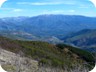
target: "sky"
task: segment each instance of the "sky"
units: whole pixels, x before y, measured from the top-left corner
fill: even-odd
[[[7,0],[2,6],[0,9],[0,17],[10,17],[25,16],[31,16],[29,17],[34,16],[46,14],[50,15],[51,14],[56,14],[71,15],[80,15],[87,16],[96,17],[96,8],[92,2],[88,0]]]

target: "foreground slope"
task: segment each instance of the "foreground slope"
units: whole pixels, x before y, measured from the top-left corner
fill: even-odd
[[[63,72],[67,70],[71,70],[70,71],[73,69],[74,70],[79,69],[77,70],[78,72],[82,70],[83,67],[83,71],[82,72],[90,70],[93,68],[95,63],[94,64],[94,59],[92,55],[88,52],[66,45],[62,44],[55,45],[57,46],[44,42],[36,41],[21,41],[8,39],[4,37],[0,37],[0,45],[2,49],[15,53],[13,54],[12,53],[9,57],[7,56],[9,61],[11,65],[15,65],[16,64],[17,67],[22,64],[22,62],[20,62],[19,59],[24,60],[25,63],[26,63],[26,57],[28,62],[29,62],[32,60],[36,60],[35,61],[32,62],[34,63],[36,61],[36,65],[39,67],[37,67],[39,71],[36,72],[44,71],[45,68],[47,71],[48,72],[52,72],[57,69],[58,70],[54,72]],[[10,58],[12,54],[14,59],[18,57],[18,55],[20,56],[18,60],[19,62],[19,65],[17,64],[16,63],[17,62],[15,59],[15,61],[11,59]],[[23,63],[23,64],[29,71],[29,72],[33,70],[30,69],[29,68],[32,67],[31,63],[28,64],[29,69],[26,67],[27,65],[25,64]],[[20,68],[21,72],[25,72],[24,71],[24,70],[22,71],[22,68]],[[15,70],[13,66],[11,67],[14,71]],[[7,59],[5,58],[6,59],[5,62],[7,62]],[[4,68],[6,69],[6,65]],[[9,65],[8,65],[9,67],[11,66]],[[0,58],[2,58],[1,56]],[[2,50],[1,51],[2,53]],[[15,57],[14,55],[15,54]]]
[[[0,64],[2,67],[4,69],[9,72],[35,72],[38,68],[38,61],[30,59],[30,58],[25,57],[21,57],[20,55],[13,53],[9,51],[7,51],[3,49],[0,48]]]

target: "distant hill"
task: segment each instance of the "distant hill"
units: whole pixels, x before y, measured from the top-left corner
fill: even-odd
[[[71,44],[72,44],[81,48],[87,50],[91,51],[96,52],[96,29],[85,29],[80,31],[79,31],[75,33],[70,34],[67,36],[63,38],[62,38],[66,43]]]
[[[96,29],[96,18],[94,17],[90,17],[80,16],[76,15],[78,16],[72,15],[39,15],[41,16],[29,17],[19,17],[5,18],[1,18],[0,21],[0,31],[18,31],[16,32],[20,31],[22,32],[31,34],[37,37],[39,36],[42,37],[51,36],[60,37],[58,38],[65,37],[63,36],[72,32],[76,32],[83,29]]]
[[[11,17],[1,18],[0,21],[0,35],[13,39],[23,40],[44,41],[55,44],[59,43],[63,43],[63,39],[62,41],[61,39],[66,37],[68,34],[72,34],[84,29],[96,29],[96,18],[94,17],[90,17],[71,15],[38,15],[40,16],[30,17]]]
[[[68,70],[76,68],[80,66],[81,67],[80,69],[81,71],[83,67],[84,68],[87,70],[87,69],[90,70],[94,67],[95,63],[94,64],[95,60],[92,55],[88,52],[74,47],[63,44],[53,45],[46,42],[36,41],[29,41],[13,40],[3,37],[0,37],[0,47],[5,50],[10,51],[16,54],[19,54],[21,58],[22,57],[27,57],[35,60],[38,61],[39,67],[49,67],[47,66],[51,67],[49,66],[53,67],[63,69],[63,70],[68,67]],[[12,62],[14,62],[13,60]]]

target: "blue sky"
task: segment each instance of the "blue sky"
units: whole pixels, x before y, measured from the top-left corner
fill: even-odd
[[[96,9],[94,5],[88,0],[7,0],[2,6],[0,9],[0,17],[10,17],[25,16],[34,16],[46,14],[57,14],[72,15],[80,15],[89,16],[96,17]]]

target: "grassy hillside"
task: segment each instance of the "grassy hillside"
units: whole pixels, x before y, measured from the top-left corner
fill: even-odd
[[[67,45],[61,44],[55,45],[57,46],[47,43],[48,42],[32,41],[24,41],[14,40],[8,39],[4,37],[0,37],[0,45],[2,48],[7,50],[21,55],[22,56],[24,56],[29,57],[38,61],[39,61],[39,66],[47,66],[58,67],[64,69],[66,67],[70,68],[68,69],[74,69],[77,65],[77,67],[80,66],[83,68],[84,67],[91,69],[93,68],[95,63],[94,64],[94,59],[90,53],[79,49],[77,48],[72,47]]]

